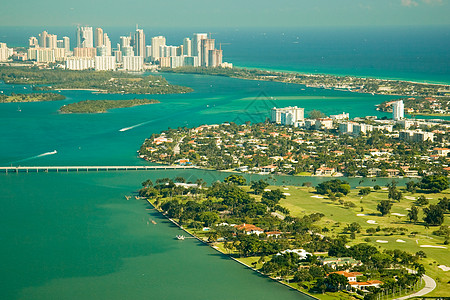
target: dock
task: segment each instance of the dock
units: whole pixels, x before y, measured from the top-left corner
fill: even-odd
[[[164,165],[165,166],[160,165],[156,166],[20,166],[0,167],[0,173],[27,173],[34,172],[32,173],[47,172],[88,172],[111,171],[133,171],[170,170],[175,170],[194,169],[198,167],[192,166]]]

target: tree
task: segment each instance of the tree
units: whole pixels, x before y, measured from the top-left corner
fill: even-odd
[[[353,233],[358,232],[358,234],[361,230],[361,225],[359,223],[355,222],[352,223],[347,225],[346,231]]]
[[[246,184],[246,180],[243,176],[235,174],[232,174],[225,178],[224,181],[226,183],[231,183],[235,184],[239,186],[242,186]]]
[[[423,219],[427,225],[429,225],[438,226],[442,224],[444,220],[444,212],[440,206],[438,205],[431,205],[427,208],[424,208],[423,211],[425,215]]]
[[[285,199],[286,197],[279,189],[275,189],[277,190],[274,190],[263,192],[261,202],[272,208],[273,207],[282,199]]]
[[[415,205],[411,206],[410,211],[408,213],[408,217],[410,221],[410,222],[415,223],[417,222],[418,218],[418,214],[419,210],[418,210],[417,206],[413,206]]]
[[[424,195],[420,195],[417,199],[416,203],[420,206],[427,205],[429,204],[429,202]]]
[[[326,195],[330,193],[331,192],[335,193],[339,192],[343,194],[343,195],[347,195],[350,192],[351,188],[348,182],[339,180],[340,179],[336,179],[332,180],[326,181],[317,185],[316,188],[317,193],[324,195]]]
[[[327,290],[328,289],[332,291],[338,291],[346,287],[348,283],[348,279],[344,276],[336,273],[331,273],[333,274],[329,274],[325,279],[324,282],[327,286]]]
[[[174,182],[180,183],[184,183],[186,182],[185,178],[181,176],[177,176],[176,178],[175,176]]]
[[[265,181],[261,179],[258,181],[252,181],[251,184],[251,188],[254,192],[255,195],[261,194],[264,190],[269,184]]]
[[[326,115],[322,112],[318,110],[313,110],[308,113],[308,117],[311,119],[320,119],[326,117]]]
[[[406,189],[408,192],[415,193],[417,185],[416,184],[414,181],[410,181],[406,183]]]
[[[449,184],[449,178],[443,175],[430,175],[428,176],[424,176],[421,181],[419,185],[421,189],[427,190],[432,193],[439,193],[448,188]]]
[[[370,194],[371,190],[369,186],[368,188],[361,188],[359,191],[358,195],[365,196],[369,194]]]
[[[313,279],[313,278],[307,269],[300,269],[299,271],[294,274],[294,281],[297,282],[305,282],[312,281]]]
[[[153,185],[153,184],[152,180],[148,179],[146,181],[142,182],[142,186],[147,188],[148,187],[154,186]]]
[[[384,216],[390,212],[392,205],[391,201],[389,200],[383,200],[377,205],[377,210],[382,214],[380,215]]]

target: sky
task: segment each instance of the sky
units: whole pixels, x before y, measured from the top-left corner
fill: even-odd
[[[167,0],[163,1],[147,0],[77,0],[73,1],[49,0],[22,0],[20,1],[4,1],[0,7],[0,26],[73,26],[77,24],[95,26],[128,26],[136,24],[146,27],[170,28],[189,27],[220,27],[229,28],[252,27],[321,27],[342,26],[346,27],[369,26],[413,26],[450,25],[450,0],[220,0]]]

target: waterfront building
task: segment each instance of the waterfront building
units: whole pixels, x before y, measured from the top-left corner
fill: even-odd
[[[57,40],[57,48],[64,48],[64,41],[62,40]]]
[[[339,132],[343,134],[349,134],[353,133],[353,122],[346,122],[344,123],[339,123]]]
[[[200,65],[199,59],[198,56],[184,56],[184,65],[187,66],[199,67]]]
[[[29,48],[28,51],[28,56],[30,60],[35,60],[39,63],[54,63],[55,61],[55,56],[54,49],[44,48]]]
[[[201,65],[207,67],[210,65],[209,62],[209,51],[215,49],[215,40],[213,39],[202,39],[201,42]]]
[[[37,38],[33,36],[29,38],[29,47],[39,47],[39,43]]]
[[[214,49],[209,51],[209,57],[208,62],[210,67],[218,67],[222,65],[222,50],[221,50]]]
[[[330,115],[330,117],[334,120],[343,120],[347,119],[348,121],[349,117],[349,113],[347,113],[343,112],[342,114],[334,115]]]
[[[123,47],[127,47],[131,46],[131,37],[127,36],[121,36],[120,39],[120,45],[123,49]]]
[[[153,61],[157,61],[162,57],[161,52],[161,47],[165,47],[166,45],[166,38],[163,36],[156,36],[158,37],[153,37],[151,40],[151,60]]]
[[[134,55],[136,56],[140,56],[145,57],[145,35],[143,29],[139,29],[137,28],[135,33],[134,36]]]
[[[77,57],[83,57],[94,58],[96,55],[96,49],[94,48],[80,48],[76,47],[78,48],[74,48],[74,56]]]
[[[57,61],[65,61],[67,54],[66,56],[66,52],[64,48],[54,48],[56,49],[52,49],[54,53],[55,59]]]
[[[151,59],[151,51],[152,47],[149,45],[147,45],[146,48],[145,55],[145,59]]]
[[[94,69],[95,67],[95,62],[93,58],[83,57],[70,57],[66,59],[66,69],[73,70],[79,70]]]
[[[278,108],[275,107],[271,109],[271,122],[284,125],[295,125],[295,123],[299,122],[304,120],[304,108],[300,108],[296,106],[292,107]]]
[[[198,56],[199,58],[200,64],[202,60],[201,55],[201,49],[202,41],[203,39],[207,39],[207,34],[205,33],[197,33],[193,35],[192,46],[192,56]]]
[[[103,29],[101,28],[96,28],[95,33],[95,46],[96,48],[104,45],[104,36]]]
[[[89,27],[85,26],[87,27],[78,27],[77,30],[77,48],[92,48],[94,47],[93,38],[93,27]]]
[[[44,48],[48,47],[47,46],[46,41],[47,43],[47,33],[48,35],[47,31],[43,31],[43,32],[39,34],[39,47]]]
[[[320,119],[316,119],[315,122],[315,129],[317,130],[328,129],[332,129],[333,127],[333,120],[330,118],[322,118]],[[354,126],[353,127],[354,129]]]
[[[356,123],[354,124],[353,125],[353,132],[352,130],[353,135],[357,136],[361,134],[365,134],[368,132],[373,131],[373,126],[368,124],[362,123]]]
[[[46,39],[46,48],[48,48],[53,49],[58,48],[57,45],[57,35],[51,34],[47,34]]]
[[[6,43],[0,43],[0,62],[7,61],[9,57],[9,51]]]
[[[393,120],[397,120],[396,121],[404,119],[404,104],[402,100],[398,100],[400,101],[396,101],[392,104],[393,108]]]
[[[133,47],[129,46],[125,46],[121,48],[122,50],[122,55],[125,56],[134,56],[134,52]]]
[[[433,142],[434,140],[434,133],[432,132],[425,132],[421,130],[401,130],[399,133],[399,139],[402,140],[412,142],[422,142],[429,141]]]
[[[70,52],[70,38],[66,36],[64,36],[63,39],[64,48],[67,54],[68,53]]]
[[[116,63],[122,63],[122,51],[119,50],[115,50],[114,53],[114,55]]]
[[[96,55],[99,56],[107,56],[107,49],[105,45],[101,45],[103,46],[97,46],[96,49]]]
[[[183,55],[187,56],[191,56],[192,54],[192,40],[189,38],[184,38],[183,43]]]
[[[123,56],[123,69],[127,71],[143,71],[144,63],[143,57],[141,56]]]
[[[103,71],[116,70],[116,63],[115,58],[116,57],[103,55],[104,56],[97,56],[94,58],[95,68],[96,71]]]

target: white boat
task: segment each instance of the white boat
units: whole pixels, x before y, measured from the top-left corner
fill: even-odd
[[[184,240],[185,238],[185,236],[183,235],[178,235],[175,237],[179,240]]]

